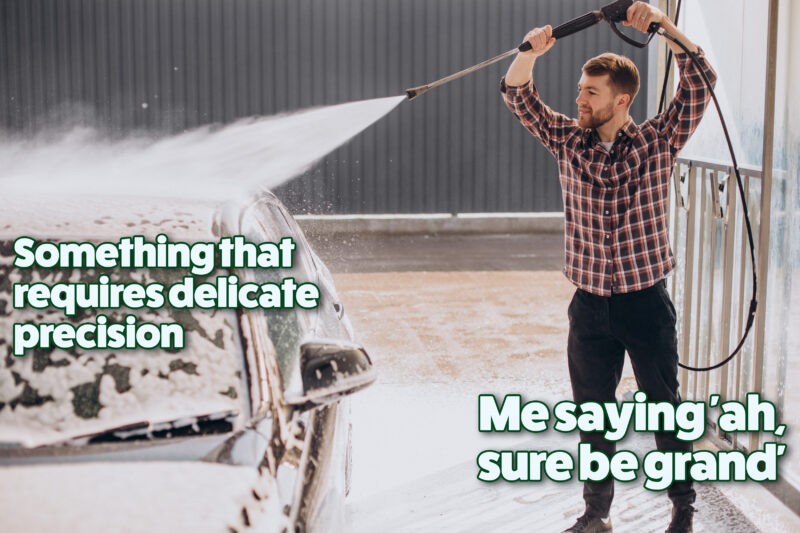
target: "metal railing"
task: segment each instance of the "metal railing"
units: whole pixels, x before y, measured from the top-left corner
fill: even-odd
[[[745,326],[752,292],[752,268],[742,206],[735,177],[729,164],[707,160],[679,158],[673,173],[673,200],[671,204],[670,233],[678,265],[669,286],[678,314],[679,350],[681,362],[692,366],[710,366],[724,359],[739,342]],[[758,333],[753,331],[737,356],[727,366],[711,372],[690,372],[680,368],[681,396],[688,399],[707,400],[710,394],[719,393],[723,400],[743,400],[745,393],[760,389],[759,379],[764,354],[758,352],[754,338]],[[740,168],[758,256],[769,251],[758,246],[759,230],[764,219],[769,219],[770,213],[761,210],[762,174],[761,168],[742,166]],[[754,444],[739,434],[728,435],[721,432],[713,419],[708,419],[716,440],[722,445],[749,450]],[[763,272],[758,272],[760,284],[766,282]],[[766,302],[759,302],[759,312],[764,312]]]

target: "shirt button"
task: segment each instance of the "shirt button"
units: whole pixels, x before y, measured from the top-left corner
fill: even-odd
[[[605,215],[609,215],[609,210],[605,210],[604,213]]]
[[[605,237],[606,239],[610,239],[610,235],[608,234],[606,234]]]
[[[606,167],[608,166],[604,167],[604,171],[608,171],[608,167]]]

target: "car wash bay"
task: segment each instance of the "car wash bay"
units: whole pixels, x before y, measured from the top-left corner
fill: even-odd
[[[483,483],[477,480],[476,455],[484,449],[577,450],[577,435],[554,433],[489,434],[477,432],[477,395],[484,393],[521,394],[525,400],[538,399],[549,403],[572,398],[566,365],[567,307],[574,290],[560,271],[562,244],[561,234],[499,235],[386,235],[352,234],[310,237],[315,248],[334,273],[335,282],[355,328],[372,357],[379,374],[378,383],[352,399],[353,425],[353,482],[348,507],[350,531],[561,531],[582,511],[581,489],[577,483]],[[793,531],[800,527],[800,520],[754,484],[701,484],[695,531]],[[616,531],[664,531],[671,507],[664,494],[646,492],[638,481],[628,484],[618,483],[612,514]],[[650,435],[636,436],[619,444],[641,455],[653,446]],[[618,395],[637,388],[627,363]]]

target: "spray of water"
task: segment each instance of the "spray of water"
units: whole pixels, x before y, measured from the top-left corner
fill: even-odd
[[[83,193],[156,196],[224,200],[256,189],[273,188],[304,172],[315,162],[394,109],[406,96],[397,96],[311,109],[273,117],[243,120],[220,129],[200,128],[172,137],[159,139],[133,138],[120,141],[106,141],[94,130],[83,128],[75,129],[55,139],[50,135],[32,140],[0,142],[0,189],[5,193],[37,194],[42,193]]]

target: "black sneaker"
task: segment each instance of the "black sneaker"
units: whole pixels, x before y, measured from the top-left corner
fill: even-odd
[[[562,533],[589,533],[608,532],[612,531],[612,526],[610,517],[601,517],[587,513],[585,513],[580,517],[579,517],[573,526],[563,531]]]
[[[693,514],[697,511],[690,505],[687,506],[673,507],[671,521],[664,533],[693,533]]]

